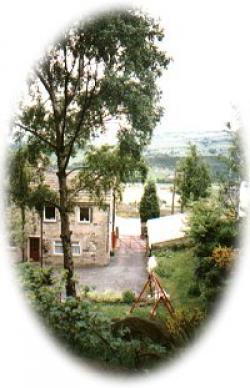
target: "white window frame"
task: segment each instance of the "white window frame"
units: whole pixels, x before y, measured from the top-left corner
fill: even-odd
[[[53,254],[56,255],[63,255],[63,249],[62,242],[59,240],[55,240],[53,243]],[[75,247],[79,247],[79,253],[72,252],[72,255],[75,256],[80,256],[81,254],[81,245],[79,241],[74,241],[72,242],[71,243],[71,248],[72,250],[73,246]],[[57,246],[61,248],[62,250],[62,252],[56,252],[56,244],[58,244]]]
[[[63,255],[63,249],[62,242],[59,240],[55,240],[53,243],[53,251],[54,255]],[[62,252],[56,252],[56,243],[60,243],[59,244],[58,246],[62,248]]]
[[[74,247],[79,247],[79,253],[76,253],[72,252],[72,255],[75,256],[80,256],[81,254],[81,245],[79,241],[75,241],[71,243],[71,251],[73,247],[74,244]]]
[[[80,206],[81,205],[77,206],[77,213],[76,211],[77,219],[78,223],[85,224],[90,224],[91,222],[91,206],[84,205]],[[89,212],[89,220],[80,220],[80,208],[88,208]]]
[[[44,210],[43,217],[44,222],[52,222],[52,223],[57,221],[56,218],[56,210],[55,206],[44,206]],[[46,210],[45,212],[46,207],[53,207],[55,210],[55,218],[46,218]]]

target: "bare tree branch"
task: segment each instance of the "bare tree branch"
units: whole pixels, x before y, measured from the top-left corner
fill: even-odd
[[[37,70],[34,71],[48,93],[49,95],[53,110],[55,118],[58,122],[59,118],[59,113],[56,104],[56,99],[53,88],[52,89],[51,78],[49,84],[41,73]],[[48,69],[47,72],[50,79],[50,73]]]
[[[49,141],[43,136],[35,130],[32,129],[23,125],[18,123],[14,123],[14,124],[25,131],[30,133],[37,137],[47,145],[52,148],[56,151],[57,149],[56,145],[55,145]]]

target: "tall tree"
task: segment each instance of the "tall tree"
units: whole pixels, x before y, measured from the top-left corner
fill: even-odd
[[[25,255],[26,235],[25,231],[26,219],[26,211],[33,208],[37,211],[40,217],[42,217],[43,210],[46,203],[55,203],[56,199],[55,193],[50,191],[48,186],[44,185],[44,173],[49,164],[49,159],[37,149],[32,149],[28,146],[21,143],[19,143],[19,148],[11,153],[9,159],[9,167],[10,173],[9,188],[10,200],[16,207],[20,209],[21,217],[21,239],[20,244],[22,252],[22,261],[25,261]],[[42,235],[41,238],[41,249],[40,256],[42,261]],[[42,220],[41,222],[41,229],[42,227]]]
[[[10,164],[9,166],[10,174],[9,190],[10,200],[14,203],[16,207],[20,209],[21,221],[21,241],[20,241],[22,256],[22,261],[25,261],[25,248],[26,238],[25,234],[26,214],[26,210],[29,205],[30,185],[31,180],[32,176],[31,170],[27,166],[27,158],[28,156],[26,147],[21,147],[12,153],[9,160]]]
[[[197,150],[197,146],[190,144],[189,147],[188,152],[186,157],[182,159],[177,167],[176,178],[176,191],[181,197],[181,210],[182,212],[188,201],[196,201],[202,197],[206,197],[208,193],[208,189],[211,184],[211,180],[210,173],[208,167]]]
[[[68,166],[71,158],[80,149],[84,150],[91,139],[107,130],[111,120],[117,120],[117,138],[121,148],[125,148],[134,157],[139,156],[144,146],[149,142],[154,128],[161,116],[162,110],[159,104],[160,96],[156,81],[171,60],[158,48],[157,43],[163,39],[164,34],[159,24],[149,17],[134,10],[123,10],[101,15],[97,18],[93,18],[84,24],[81,21],[65,32],[61,40],[51,47],[35,68],[29,82],[29,101],[23,103],[20,114],[16,122],[16,127],[25,134],[26,141],[31,145],[42,148],[44,152],[55,153],[59,186],[59,201],[57,205],[60,213],[61,223],[61,234],[64,256],[64,266],[67,271],[66,294],[75,296],[74,267],[71,250],[71,234],[69,221],[70,201],[72,197],[68,181]],[[92,175],[92,182],[96,179]]]
[[[240,125],[234,127],[230,122],[226,122],[226,130],[230,137],[230,144],[226,155],[220,155],[219,159],[223,164],[223,172],[220,176],[220,200],[222,200],[224,204],[234,210],[236,215],[238,206],[239,192],[240,184],[242,180],[247,180],[246,159],[242,144],[241,129]]]
[[[160,211],[159,200],[157,194],[156,186],[154,182],[150,181],[145,185],[144,192],[144,193],[140,202],[140,210],[139,208],[141,222],[143,223],[147,222],[148,219],[156,218],[160,216]]]
[[[39,217],[40,221],[40,255],[39,253],[41,267],[43,267],[43,259],[44,245],[44,241],[43,237],[44,207],[50,205],[54,206],[53,205],[58,202],[56,193],[51,190],[48,185],[44,184],[43,180],[41,180],[38,185],[35,186],[31,191],[29,197],[29,207],[35,209]]]

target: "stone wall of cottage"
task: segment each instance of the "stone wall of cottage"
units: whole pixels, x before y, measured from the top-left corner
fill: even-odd
[[[100,266],[107,265],[110,260],[111,241],[112,217],[113,206],[112,201],[112,192],[107,193],[105,200],[106,205],[105,209],[101,209],[92,202],[88,191],[80,191],[75,199],[75,205],[70,216],[70,228],[72,232],[71,241],[76,243],[80,242],[80,255],[74,255],[74,260],[75,266],[99,265]],[[43,228],[44,263],[51,265],[63,265],[63,254],[55,254],[55,241],[60,241],[60,217],[59,212],[56,208],[56,221],[44,221]],[[91,223],[79,222],[79,218],[77,214],[77,208],[78,206],[91,207],[92,211]],[[58,191],[58,180],[54,170],[46,172],[46,182],[52,190]],[[39,219],[33,211],[34,217],[34,222],[32,222],[32,230],[29,234],[29,237],[36,237],[40,238],[40,230]],[[30,254],[29,239],[28,237],[27,248],[27,256],[29,261]],[[74,179],[77,172],[73,172],[70,176],[69,183],[70,185],[70,179]]]
[[[91,220],[89,223],[80,222],[77,211],[77,207],[80,203],[78,203],[70,215],[70,228],[72,232],[71,239],[72,243],[80,243],[80,254],[74,254],[74,262],[76,267],[86,266],[90,265],[103,266],[108,264],[110,260],[111,240],[111,224],[110,209],[108,205],[105,210],[103,210],[96,206],[81,202],[81,206],[86,206],[91,207],[92,211]],[[55,243],[56,241],[60,242],[60,216],[58,211],[56,208],[56,221],[44,221],[43,227],[44,263],[51,265],[63,265],[63,254],[55,254]],[[32,233],[31,237],[39,237],[39,226],[36,230],[36,233]],[[29,256],[29,246],[28,248],[28,258]]]

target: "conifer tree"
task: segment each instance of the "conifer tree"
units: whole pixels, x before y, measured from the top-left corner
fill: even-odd
[[[154,182],[150,181],[148,182],[147,182],[144,189],[144,193],[140,203],[140,218],[142,223],[146,223],[148,219],[157,218],[160,216],[160,211],[159,200],[157,194],[156,186]]]

